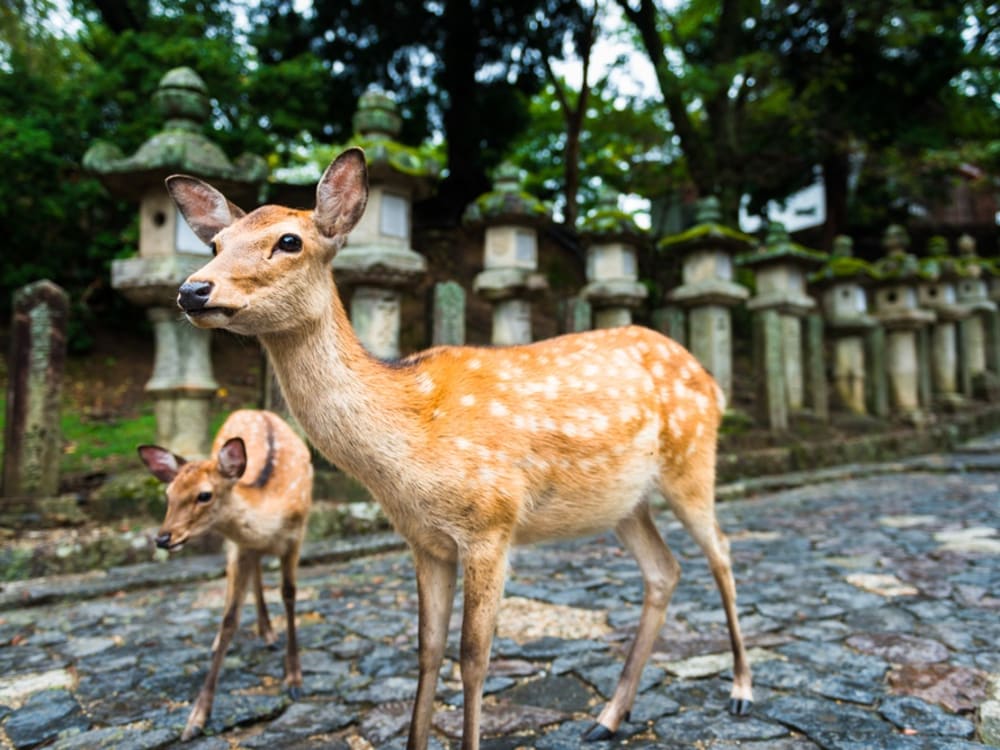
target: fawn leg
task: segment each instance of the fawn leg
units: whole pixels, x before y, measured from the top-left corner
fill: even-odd
[[[239,624],[240,612],[245,596],[248,582],[255,564],[259,564],[259,556],[254,553],[240,550],[227,568],[227,603],[212,654],[211,664],[202,688],[195,702],[182,735],[182,741],[187,741],[196,735],[203,727],[211,711],[219,674],[225,653]]]
[[[416,571],[419,605],[419,679],[407,746],[408,750],[425,750],[428,744],[437,680],[445,650],[457,576],[457,565],[454,559],[444,559],[414,546],[413,551]]]
[[[263,639],[268,647],[272,647],[276,644],[277,637],[272,627],[264,595],[262,577],[262,564],[261,559],[259,556],[254,571],[254,586],[257,614],[257,623],[259,636]]]
[[[655,526],[649,504],[645,502],[636,508],[635,513],[619,522],[616,532],[623,544],[638,562],[644,582],[644,600],[635,638],[627,656],[620,679],[613,695],[600,714],[597,721],[584,735],[584,741],[598,741],[610,739],[628,714],[636,696],[642,672],[664,621],[666,609],[680,576],[680,567]]]
[[[285,684],[288,688],[290,696],[296,700],[301,696],[302,676],[297,639],[295,612],[297,570],[299,558],[299,549],[296,545],[292,550],[281,557],[281,573],[282,577],[281,594],[286,614],[287,628],[287,647],[285,661]]]

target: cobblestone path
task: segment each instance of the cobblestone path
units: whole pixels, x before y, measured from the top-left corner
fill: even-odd
[[[828,482],[721,504],[720,520],[731,538],[741,617],[753,661],[756,703],[750,717],[735,719],[725,712],[729,686],[728,640],[718,596],[703,559],[679,525],[665,512],[658,522],[685,568],[631,717],[614,741],[588,747],[686,748],[959,750],[1000,743],[1000,456],[1000,441],[985,441],[972,453],[928,457],[908,471]],[[21,749],[41,744],[62,749],[187,747],[191,750],[403,748],[416,678],[416,599],[411,564],[405,552],[393,552],[343,563],[305,567],[300,572],[299,606],[305,696],[293,704],[281,691],[284,622],[274,569],[267,573],[269,608],[282,637],[271,651],[255,637],[253,606],[246,606],[240,631],[226,660],[208,734],[182,746],[178,738],[204,674],[222,609],[223,579],[175,584],[106,596],[79,595],[56,603],[0,611],[0,744]],[[484,748],[557,750],[580,747],[579,737],[612,691],[643,599],[638,568],[611,536],[515,551],[487,687]],[[457,748],[461,725],[461,695],[457,669],[458,601],[438,695],[433,748]]]

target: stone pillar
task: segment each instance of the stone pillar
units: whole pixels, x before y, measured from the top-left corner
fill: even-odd
[[[465,290],[456,282],[449,281],[435,284],[433,291],[432,314],[432,342],[433,346],[442,345],[463,345],[466,339],[465,328],[465,309],[466,305]]]
[[[69,309],[68,295],[51,281],[42,280],[20,288],[13,294],[13,302],[6,411],[2,497],[43,497],[57,495],[59,480],[59,464],[62,453],[60,421],[60,400],[66,352]]]
[[[492,191],[481,196],[468,206],[462,220],[471,230],[484,229],[484,270],[474,278],[473,290],[493,304],[492,343],[496,345],[524,344],[532,342],[531,319],[531,302],[548,289],[547,280],[538,272],[538,226],[548,222],[548,212],[545,206],[521,189],[519,171],[511,165],[505,163],[498,170]]]
[[[853,256],[853,242],[848,236],[837,236],[834,241],[830,259],[822,268],[809,277],[810,287],[820,296],[823,316],[820,324],[830,339],[833,357],[832,368],[833,388],[837,403],[851,413],[862,415],[868,412],[866,383],[868,372],[865,336],[876,325],[876,321],[869,315],[865,287],[873,280],[873,270],[869,264]]]
[[[364,148],[368,166],[369,196],[366,211],[348,238],[346,246],[333,258],[332,266],[338,282],[352,287],[350,314],[353,327],[364,347],[378,358],[393,359],[400,357],[400,341],[402,292],[415,286],[426,274],[426,259],[411,247],[412,200],[429,195],[438,170],[436,162],[396,141],[402,129],[402,120],[393,96],[372,87],[360,97],[354,119],[355,137],[353,143]]]
[[[883,242],[888,254],[875,266],[879,277],[875,293],[875,312],[886,331],[886,367],[891,407],[902,416],[916,422],[922,422],[925,418],[923,407],[929,406],[927,388],[930,379],[925,370],[926,360],[922,355],[918,332],[935,322],[935,312],[920,308],[918,301],[918,287],[922,277],[917,259],[906,251],[909,244],[909,237],[901,226],[891,225],[886,231]]]
[[[177,288],[189,275],[211,261],[211,251],[191,230],[165,190],[164,180],[169,174],[184,173],[225,186],[227,196],[245,209],[251,209],[268,172],[264,159],[246,153],[232,161],[203,132],[212,112],[206,85],[190,68],[177,68],[164,75],[152,103],[164,118],[164,129],[147,140],[133,155],[125,158],[115,145],[97,142],[87,151],[82,162],[116,197],[139,202],[139,231],[138,254],[112,262],[111,285],[133,304],[146,309],[157,337],[153,373],[145,388],[155,403],[158,444],[190,459],[206,456],[210,448],[210,403],[216,388],[210,356],[210,332],[192,327],[179,315],[176,304]]]
[[[784,362],[785,355],[781,316],[776,309],[770,308],[762,310],[753,317],[754,335],[754,364],[758,382],[759,400],[763,407],[764,417],[769,428],[776,431],[788,430],[789,415]]]
[[[806,405],[805,378],[807,353],[805,347],[801,321],[816,308],[816,302],[806,293],[806,276],[808,268],[821,266],[826,262],[827,255],[791,242],[783,225],[774,221],[769,228],[766,242],[755,252],[739,257],[737,263],[754,269],[756,284],[756,295],[748,301],[748,308],[758,314],[768,311],[776,312],[776,320],[769,319],[758,327],[764,334],[767,355],[764,360],[765,366],[781,368],[780,379],[784,388],[785,411],[792,413],[803,410]],[[827,413],[826,388],[810,392],[809,404],[817,417]],[[812,356],[818,358],[811,366],[822,369],[822,347],[811,352]],[[771,369],[757,375],[769,380],[779,376]],[[769,339],[776,336],[781,340],[780,346]],[[769,407],[769,414],[779,414],[774,407]],[[773,354],[780,349],[780,355]]]
[[[749,290],[734,282],[733,256],[752,247],[752,238],[722,225],[718,200],[711,196],[699,201],[695,226],[678,235],[666,237],[658,243],[657,249],[680,257],[682,265],[682,284],[668,293],[668,299],[684,310],[687,316],[686,337],[691,352],[714,377],[731,403],[732,397],[732,339],[731,308],[749,298]]]
[[[885,355],[886,349],[886,332],[882,326],[878,325],[870,328],[864,339],[866,380],[866,401],[872,414],[881,418],[889,417],[889,390]]]
[[[824,322],[822,316],[816,312],[807,316],[803,323],[805,331],[805,346],[806,382],[809,393],[809,400],[815,415],[824,421],[829,418],[829,394],[826,377],[824,343]]]
[[[572,333],[590,330],[592,326],[593,312],[591,305],[588,301],[578,296],[573,296],[560,301],[559,309],[560,321],[559,330],[563,333]]]
[[[597,329],[631,325],[632,311],[642,304],[648,293],[646,287],[638,282],[637,248],[646,241],[645,234],[629,215],[618,209],[619,196],[611,190],[604,190],[595,209],[587,214],[581,225],[581,240],[587,251],[586,271],[588,283],[580,293],[592,306],[594,313],[594,324]]]
[[[213,376],[210,349],[212,331],[195,328],[179,317],[174,310],[156,307],[148,310],[148,316],[153,325],[156,343],[153,373],[145,388],[155,401],[154,409],[157,420],[157,443],[182,456],[193,457],[208,455],[211,445],[209,408],[211,400],[218,386]]]
[[[992,399],[1000,396],[1000,371],[993,368],[1000,367],[997,351],[1000,346],[1000,323],[997,303],[991,300],[987,276],[991,270],[990,265],[977,255],[975,241],[970,235],[964,235],[958,239],[959,255],[958,263],[963,275],[957,282],[958,301],[969,309],[970,313],[961,330],[962,341],[965,363],[975,396]]]

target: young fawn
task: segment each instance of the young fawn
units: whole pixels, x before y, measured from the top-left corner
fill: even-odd
[[[213,529],[227,539],[227,583],[223,619],[213,646],[211,666],[191,712],[181,739],[188,740],[202,730],[212,708],[219,672],[228,646],[238,626],[242,605],[252,576],[256,600],[258,633],[270,647],[277,640],[270,623],[262,589],[261,555],[274,554],[280,558],[282,583],[281,592],[287,619],[287,650],[285,660],[285,683],[293,699],[298,697],[302,684],[295,625],[296,572],[312,496],[313,472],[309,450],[295,432],[278,416],[267,411],[239,410],[227,417],[214,441],[210,459],[188,462],[162,447],[146,445],[138,447],[139,456],[155,477],[167,484],[167,514],[155,542],[160,549],[177,550],[188,540]]]
[[[464,696],[463,749],[478,749],[483,687],[510,545],[591,534],[612,528],[639,563],[646,591],[637,632],[615,692],[585,737],[590,740],[608,739],[627,717],[681,570],[653,523],[650,498],[659,491],[705,553],[721,593],[734,653],[734,679],[729,710],[745,714],[752,702],[750,672],[739,627],[727,540],[716,522],[714,503],[716,437],[724,400],[713,379],[684,348],[647,328],[631,327],[568,335],[528,345],[499,348],[444,346],[386,364],[371,357],[355,337],[334,283],[330,262],[364,212],[368,195],[364,153],[354,148],[341,154],[322,175],[313,212],[266,205],[246,215],[212,187],[186,175],[167,178],[168,190],[193,230],[212,247],[215,258],[181,285],[177,302],[194,325],[258,336],[270,357],[287,401],[312,443],[330,460],[364,483],[413,550],[419,600],[419,679],[407,746],[413,750],[427,747],[437,677],[444,651],[459,562],[464,570],[464,604],[460,656]]]

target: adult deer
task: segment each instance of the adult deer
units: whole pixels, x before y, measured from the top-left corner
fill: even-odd
[[[186,541],[213,529],[227,539],[226,592],[223,619],[213,646],[210,667],[181,737],[186,741],[202,730],[211,712],[218,678],[226,650],[238,626],[240,614],[251,577],[254,584],[259,634],[270,647],[276,640],[265,603],[262,584],[261,555],[276,554],[281,562],[281,593],[287,618],[287,647],[285,661],[285,683],[293,699],[298,697],[302,684],[295,623],[296,576],[300,550],[312,498],[313,472],[309,450],[295,432],[275,414],[266,411],[240,410],[229,415],[215,438],[210,459],[190,462],[160,446],[144,445],[137,448],[141,459],[154,476],[167,484],[167,513],[155,542],[161,549],[178,550]]]
[[[332,277],[330,262],[364,212],[367,199],[367,174],[362,150],[342,152],[321,177],[313,212],[266,205],[246,215],[214,188],[189,176],[168,178],[169,191],[195,233],[213,248],[215,258],[181,285],[177,302],[194,325],[258,336],[270,356],[286,399],[310,440],[330,460],[364,483],[413,550],[419,599],[419,679],[407,746],[413,750],[427,747],[437,677],[445,648],[458,564],[464,568],[464,604],[460,656],[464,698],[463,749],[478,749],[483,687],[510,545],[590,534],[612,528],[639,563],[646,587],[637,633],[615,693],[584,738],[594,741],[612,736],[628,713],[681,569],[654,525],[649,498],[659,490],[706,555],[722,596],[735,660],[730,711],[744,714],[752,704],[751,677],[738,622],[728,543],[717,523],[714,508],[716,442],[723,398],[712,378],[683,347],[646,328],[632,327],[568,335],[529,345],[500,348],[443,346],[387,364],[367,354],[352,330]]]

